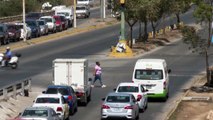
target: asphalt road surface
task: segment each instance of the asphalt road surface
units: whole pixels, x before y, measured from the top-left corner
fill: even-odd
[[[121,59],[113,59],[106,57],[109,50],[110,46],[115,45],[117,42],[119,27],[121,26],[117,25],[102,29],[88,32],[82,34],[64,38],[54,41],[18,50],[16,52],[22,53],[20,60],[19,68],[15,70],[11,70],[10,68],[4,68],[0,69],[0,87],[13,83],[15,81],[22,80],[28,78],[32,78],[33,87],[44,89],[51,84],[52,76],[52,61],[56,58],[87,58],[89,61],[89,65],[90,69],[89,76],[92,77],[92,69],[94,65],[95,61],[100,61],[101,65],[103,69],[103,82],[108,86],[104,88],[95,87],[92,92],[92,100],[86,107],[80,106],[77,113],[70,117],[70,119],[81,120],[100,120],[100,116],[101,98],[105,97],[108,92],[112,92],[115,87],[121,82],[129,81],[130,83],[134,66],[137,59],[142,58],[161,58],[166,59],[168,66],[172,71],[170,78],[170,97],[168,101],[164,103],[156,100],[152,101],[149,101],[148,109],[144,113],[140,113],[140,120],[161,120],[166,116],[162,116],[168,111],[170,106],[174,105],[173,101],[176,96],[182,92],[182,88],[184,88],[184,85],[190,81],[190,79],[205,69],[205,61],[204,56],[193,54],[189,51],[187,45],[179,41],[158,49],[145,55],[133,58]],[[184,16],[182,16],[183,19],[190,22],[190,18],[191,13],[189,12]],[[210,63],[212,63],[212,60],[210,56]]]

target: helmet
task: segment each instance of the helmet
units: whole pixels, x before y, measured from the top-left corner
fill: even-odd
[[[6,47],[7,50],[11,49],[9,48],[11,47]]]

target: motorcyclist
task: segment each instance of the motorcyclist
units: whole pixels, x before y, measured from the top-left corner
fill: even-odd
[[[10,47],[6,47],[6,52],[4,54],[4,60],[2,62],[2,66],[7,66],[8,63],[12,56],[12,51],[11,53]]]

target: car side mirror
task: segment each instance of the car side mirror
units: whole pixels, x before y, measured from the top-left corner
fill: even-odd
[[[144,89],[143,92],[148,92],[149,90],[148,89]]]
[[[89,78],[88,81],[91,82],[92,82],[92,78]]]
[[[105,101],[105,98],[102,98],[102,101]]]
[[[168,69],[168,73],[171,73],[171,69]]]
[[[137,100],[135,100],[135,102],[140,101],[140,98],[137,98]]]
[[[114,88],[113,90],[115,93],[116,89],[116,88]]]
[[[47,91],[42,91],[43,94],[47,93],[45,92]]]

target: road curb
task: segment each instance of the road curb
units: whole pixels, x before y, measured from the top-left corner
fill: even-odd
[[[175,106],[168,112],[164,120],[169,120],[170,118],[178,107],[180,103],[181,103],[183,98],[187,96],[186,95],[190,92],[190,89],[188,89],[184,94],[180,96],[176,102]],[[197,78],[192,78],[192,83],[189,85],[190,87],[194,85],[206,76],[202,76],[200,77],[196,79]]]

